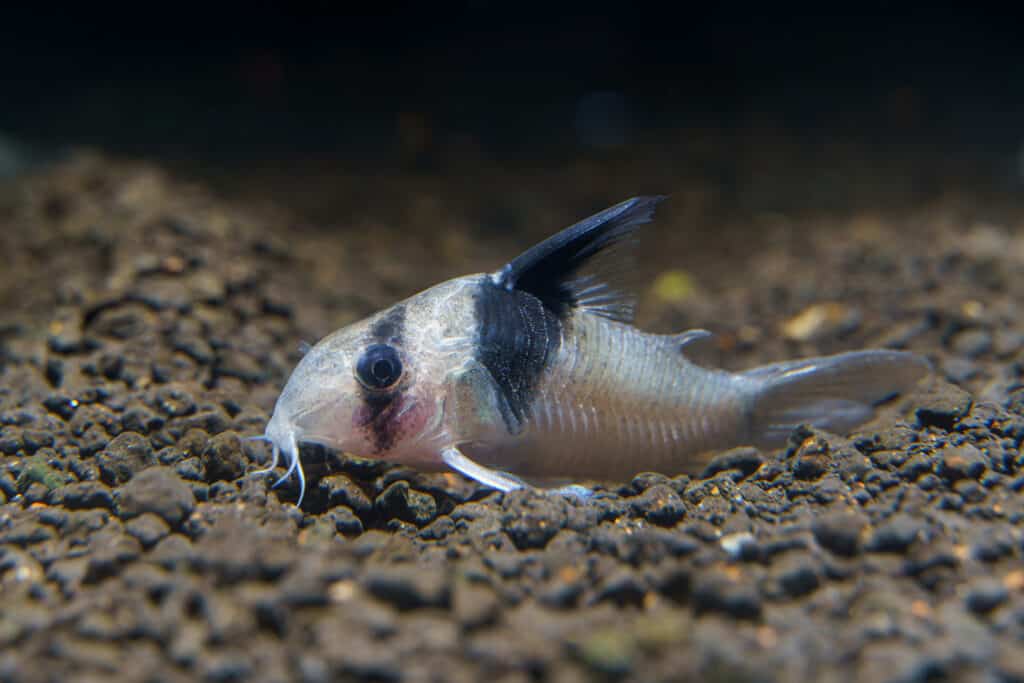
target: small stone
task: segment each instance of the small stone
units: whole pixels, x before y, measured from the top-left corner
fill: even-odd
[[[489,625],[495,622],[500,612],[500,602],[493,591],[483,586],[465,581],[457,583],[452,596],[452,605],[455,618],[464,628],[474,629]]]
[[[351,509],[357,515],[365,515],[373,509],[373,504],[370,499],[359,486],[355,484],[349,476],[340,473],[326,476],[321,479],[318,485],[320,492],[326,496],[326,507],[344,506]]]
[[[859,553],[861,548],[861,540],[869,521],[863,515],[851,510],[839,510],[829,512],[815,519],[812,524],[812,531],[816,540],[820,545],[836,555],[847,556],[853,556]]]
[[[60,489],[48,489],[47,486],[40,482],[33,482],[28,487],[23,494],[24,501],[30,505],[36,503],[44,503],[47,499],[52,490],[55,491]]]
[[[378,599],[392,604],[399,609],[407,610],[425,607],[442,607],[449,601],[449,591],[445,575],[441,568],[429,568],[404,565],[388,565],[369,568],[363,580],[363,585],[366,591]]]
[[[359,517],[348,507],[339,505],[330,509],[326,514],[327,519],[333,524],[336,531],[348,537],[357,536],[363,533],[364,527]]]
[[[74,509],[103,508],[113,509],[113,494],[107,486],[98,481],[85,481],[68,484],[64,489],[63,503],[67,508]]]
[[[956,492],[960,495],[964,502],[971,503],[977,503],[983,501],[986,496],[986,491],[977,481],[965,479],[956,482],[953,487]]]
[[[46,578],[57,583],[63,593],[67,596],[73,595],[80,587],[86,575],[88,564],[88,557],[77,557],[76,558],[55,560],[47,569]]]
[[[222,409],[218,407],[210,407],[199,412],[181,419],[179,424],[184,430],[193,429],[198,429],[211,435],[215,435],[228,430],[231,424]]]
[[[937,472],[940,476],[948,480],[971,479],[976,479],[987,469],[987,461],[980,449],[969,443],[965,443],[958,446],[944,448],[939,454],[939,460]]]
[[[507,552],[494,552],[486,555],[484,559],[485,564],[497,573],[498,576],[505,580],[515,579],[521,575],[526,562],[526,557],[519,553]]]
[[[955,334],[950,343],[952,350],[956,353],[971,358],[976,358],[987,353],[992,349],[993,343],[992,335],[987,330],[981,329],[968,329]]]
[[[968,609],[977,614],[987,614],[1003,604],[1009,597],[1009,593],[1005,585],[1000,581],[990,578],[984,578],[974,582],[969,586],[965,595],[965,603]]]
[[[84,579],[86,583],[97,582],[118,574],[124,565],[138,558],[141,553],[141,545],[138,540],[119,531],[108,531],[104,529],[93,540],[95,547],[89,556]]]
[[[225,431],[211,438],[203,450],[200,458],[204,471],[206,481],[234,481],[243,475],[245,467],[245,458],[240,440],[234,431]]]
[[[636,653],[636,645],[634,639],[620,628],[604,627],[590,632],[574,643],[574,650],[580,661],[595,671],[607,676],[621,677],[629,673]]]
[[[815,590],[820,584],[821,580],[815,563],[809,555],[801,553],[786,553],[781,559],[772,564],[772,572],[782,590],[791,597],[800,597]]]
[[[992,489],[1000,485],[1005,479],[1005,477],[999,473],[990,471],[985,473],[981,478],[980,482],[983,487],[987,489]]]
[[[1017,331],[1003,328],[996,331],[993,338],[993,349],[996,355],[1001,357],[1010,356],[1016,353],[1024,347],[1024,333]]]
[[[720,544],[723,549],[733,560],[750,561],[756,560],[760,555],[760,548],[754,536],[748,532],[739,532],[721,537]]]
[[[122,418],[122,425],[125,430],[135,432],[142,434],[148,434],[160,430],[165,424],[164,418],[158,416],[146,409],[141,407],[126,411]]]
[[[22,448],[23,444],[20,433],[9,429],[0,429],[0,452],[10,455],[16,455]]]
[[[449,516],[441,516],[425,527],[418,534],[421,539],[437,541],[446,538],[454,532],[456,528],[455,522]]]
[[[406,521],[421,527],[433,520],[437,513],[436,501],[428,494],[410,489],[408,481],[401,480],[395,482],[382,492],[375,502],[375,507],[385,520],[395,518]]]
[[[77,400],[62,394],[52,394],[46,398],[42,402],[46,409],[66,420],[70,420],[73,416],[79,404]]]
[[[31,497],[43,500],[49,491],[59,488],[65,485],[69,478],[67,474],[60,471],[51,466],[46,457],[42,453],[23,460],[22,468],[16,481],[17,490],[27,495],[30,488],[34,485],[42,486],[41,497],[38,493]]]
[[[72,514],[62,507],[47,507],[37,511],[37,519],[42,523],[58,529],[63,529]]]
[[[908,481],[916,481],[924,475],[929,474],[933,468],[929,458],[922,454],[918,453],[913,455],[898,467],[900,477]]]
[[[628,605],[641,606],[648,587],[644,581],[632,569],[621,569],[607,578],[597,589],[596,598],[600,601],[610,601],[621,607]]]
[[[1013,554],[1015,543],[1011,536],[1000,533],[988,533],[980,535],[972,545],[971,555],[977,560],[984,562],[994,562]]]
[[[48,448],[53,446],[54,442],[54,435],[48,432],[27,429],[22,432],[22,441],[25,449],[28,453],[33,454],[43,448]]]
[[[170,528],[166,521],[154,513],[148,512],[128,521],[125,525],[126,532],[138,540],[144,548],[148,549],[164,538],[170,532]]]
[[[642,515],[650,522],[662,526],[673,526],[686,515],[686,507],[681,499],[674,489],[665,484],[658,484],[646,490],[640,495],[634,498],[630,502],[631,507],[635,513]]]
[[[745,476],[750,476],[764,463],[764,457],[756,448],[748,447],[740,447],[716,455],[710,462],[702,473],[701,478],[707,479],[721,472],[731,470],[739,470]]]
[[[827,472],[831,461],[829,444],[824,435],[813,431],[806,433],[798,429],[791,438],[799,437],[801,440],[793,456],[793,475],[798,479],[808,481],[818,479]]]
[[[187,391],[175,386],[165,386],[158,389],[153,396],[152,403],[154,407],[168,417],[180,417],[192,414],[196,409],[195,401]]]
[[[195,506],[195,499],[189,486],[174,474],[171,469],[161,466],[154,466],[142,471],[121,488],[118,503],[119,514],[124,520],[150,512],[160,517],[173,528],[179,526],[191,513]]]
[[[0,491],[9,498],[14,497],[18,492],[15,480],[6,472],[0,472]]]
[[[952,429],[956,423],[968,413],[972,404],[972,399],[967,392],[952,384],[945,384],[941,389],[941,393],[930,395],[922,399],[926,404],[918,408],[915,414],[920,427],[936,427],[948,431]]]
[[[981,366],[975,361],[959,356],[951,356],[943,359],[940,365],[942,373],[948,381],[958,385],[964,384],[977,377],[981,371]]]
[[[156,544],[147,556],[147,559],[171,571],[177,571],[193,561],[197,556],[197,552],[187,537],[180,534],[170,534]]]
[[[712,569],[704,572],[695,579],[692,591],[692,597],[698,610],[723,612],[738,618],[754,619],[760,616],[762,609],[762,602],[756,586],[752,582],[741,579],[733,579]]]
[[[134,432],[122,432],[112,440],[95,456],[103,481],[109,485],[116,485],[126,483],[135,473],[157,463],[155,454],[148,440],[141,435]]]
[[[839,302],[826,302],[811,305],[795,316],[784,322],[782,326],[782,333],[785,338],[794,341],[806,341],[844,334],[852,331],[859,326],[861,318],[860,314],[857,310]]]
[[[55,538],[56,534],[53,529],[32,519],[22,519],[0,533],[0,546],[7,544],[23,546],[34,545]]]
[[[502,524],[507,534],[519,550],[543,548],[553,536],[559,532],[567,524],[566,502],[556,497],[525,490],[505,493],[503,504],[506,508],[502,517]]]
[[[904,551],[919,538],[924,530],[923,523],[905,514],[897,513],[878,526],[873,532],[867,546],[868,551],[881,552],[899,553]]]
[[[556,575],[553,581],[541,588],[536,594],[537,600],[545,606],[561,609],[567,609],[576,605],[579,598],[583,593],[585,587],[582,581],[577,578],[565,579]]]
[[[666,475],[655,472],[642,472],[634,476],[630,484],[633,492],[640,493],[656,485],[665,485],[669,484],[671,480]]]
[[[243,650],[226,650],[221,649],[203,653],[201,658],[197,661],[202,680],[214,683],[225,683],[250,680],[252,676],[252,663],[250,654]]]
[[[68,308],[63,308],[58,310],[55,318],[48,327],[49,335],[47,340],[49,348],[53,353],[62,355],[80,353],[94,349],[97,345],[96,341],[85,337],[82,316],[78,311]]]

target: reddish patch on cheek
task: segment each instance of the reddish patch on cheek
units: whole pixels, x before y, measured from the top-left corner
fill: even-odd
[[[403,439],[419,433],[425,426],[429,417],[429,412],[423,402],[418,402],[401,391],[392,394],[378,395],[365,395],[363,404],[353,415],[353,426],[365,435],[374,454],[381,454],[392,449]]]

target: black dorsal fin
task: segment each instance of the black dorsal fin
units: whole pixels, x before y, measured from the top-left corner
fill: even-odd
[[[562,317],[570,310],[578,308],[615,320],[631,322],[634,308],[632,297],[611,287],[597,274],[579,275],[579,271],[597,254],[626,240],[641,225],[651,221],[656,207],[665,197],[661,196],[641,196],[629,199],[576,223],[519,255],[491,276],[496,285],[508,290],[518,290],[534,295],[549,309]]]

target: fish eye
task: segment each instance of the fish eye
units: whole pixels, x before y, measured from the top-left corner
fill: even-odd
[[[397,351],[394,347],[386,344],[373,344],[365,349],[355,365],[355,373],[359,382],[369,389],[376,390],[388,389],[396,384],[402,376],[403,367]]]

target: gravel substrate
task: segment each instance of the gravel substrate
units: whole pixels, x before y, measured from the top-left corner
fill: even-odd
[[[483,243],[468,220],[455,221],[434,251],[420,249],[429,238],[404,238],[400,225],[323,232],[295,225],[287,215],[228,204],[149,167],[83,157],[0,190],[0,305],[0,589],[0,680],[9,681],[470,681],[695,680],[718,681],[1024,681],[1024,388],[1024,216],[1008,212],[1002,224],[981,223],[961,200],[888,216],[769,217],[752,229],[759,237],[705,254],[677,212],[652,228],[667,252],[650,267],[688,267],[683,288],[648,297],[647,323],[663,327],[703,326],[719,332],[718,351],[730,367],[870,346],[912,349],[932,359],[936,375],[852,435],[798,430],[778,453],[742,448],[717,455],[703,472],[640,473],[630,482],[609,482],[587,503],[524,492],[498,495],[452,474],[425,475],[312,448],[302,450],[310,487],[300,510],[295,480],[269,490],[267,479],[250,475],[267,461],[266,447],[241,438],[260,433],[303,340],[310,340],[446,276],[487,269],[573,216],[545,206],[528,234]]]

